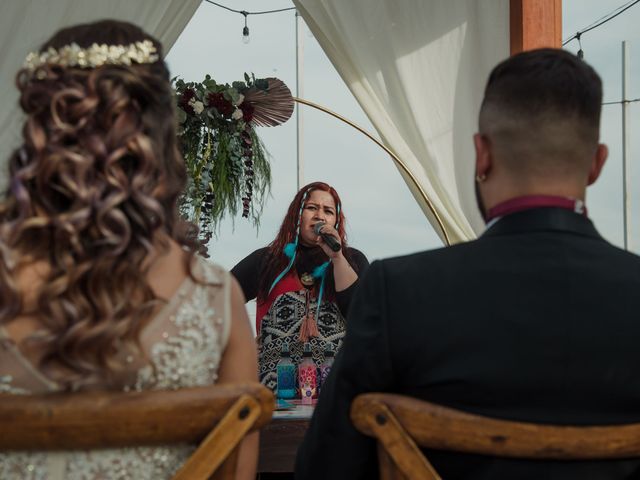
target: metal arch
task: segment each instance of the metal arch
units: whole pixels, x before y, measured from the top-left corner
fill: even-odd
[[[349,125],[357,130],[374,142],[388,154],[392,157],[398,167],[410,178],[436,220],[440,229],[443,233],[446,245],[450,246],[451,242],[448,234],[440,217],[435,208],[416,178],[413,174],[399,157],[385,145],[364,129],[337,113],[327,108],[313,102],[293,96],[295,102],[309,106],[326,113]]]

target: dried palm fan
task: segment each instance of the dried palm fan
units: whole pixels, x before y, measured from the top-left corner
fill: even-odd
[[[250,88],[244,93],[245,97],[243,103],[248,103],[253,109],[251,123],[258,126],[275,126],[284,123],[291,117],[294,107],[294,103],[292,95],[289,89],[284,82],[276,78],[268,78],[268,88],[266,91],[255,87]]]

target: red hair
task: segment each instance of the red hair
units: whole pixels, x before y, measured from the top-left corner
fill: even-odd
[[[343,254],[347,257],[347,243],[345,225],[345,218],[340,197],[334,188],[323,182],[313,182],[300,189],[295,196],[289,206],[276,238],[269,244],[268,258],[259,286],[258,298],[265,299],[268,294],[268,290],[278,274],[285,269],[289,260],[283,251],[286,244],[296,242],[297,228],[301,210],[303,198],[307,199],[312,191],[319,190],[330,193],[336,205],[337,223],[336,229],[339,233]]]

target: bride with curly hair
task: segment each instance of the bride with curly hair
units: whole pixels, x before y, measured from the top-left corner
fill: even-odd
[[[0,206],[0,393],[26,395],[60,391],[171,389],[257,379],[256,353],[241,290],[227,271],[196,256],[193,227],[177,216],[177,200],[187,181],[184,163],[177,149],[173,95],[160,43],[133,24],[109,20],[62,29],[28,58],[16,77],[25,118],[22,143],[9,158],[9,186]],[[191,445],[68,452],[56,457],[60,478],[71,479],[126,478],[147,479],[170,478],[192,451]],[[55,478],[46,452],[0,452],[0,478]],[[245,439],[239,456],[239,478],[253,478],[257,459],[257,435]]]

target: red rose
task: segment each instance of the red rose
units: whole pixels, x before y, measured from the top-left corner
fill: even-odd
[[[194,89],[186,88],[180,97],[178,103],[181,108],[187,113],[194,116],[195,113],[192,106],[189,103],[191,99],[195,97],[195,93]]]
[[[226,117],[230,117],[233,112],[234,112],[235,108],[232,103],[225,99],[222,93],[210,93],[207,98],[208,105],[216,109],[222,116]]]
[[[248,102],[244,102],[238,107],[242,110],[243,114],[243,118],[246,123],[250,122],[253,118],[254,111],[254,107],[250,104]]]

